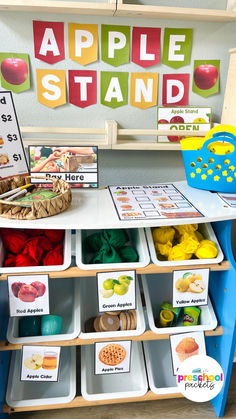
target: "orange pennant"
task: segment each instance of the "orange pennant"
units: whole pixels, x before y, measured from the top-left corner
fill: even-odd
[[[131,73],[130,92],[130,105],[142,109],[146,109],[151,107],[157,105],[158,81],[158,73]]]
[[[60,106],[66,103],[66,79],[65,74],[66,74],[65,70],[38,69],[36,70],[37,84],[37,88],[38,102],[48,107],[53,108]]]
[[[82,24],[68,23],[68,36],[69,56],[72,60],[82,65],[86,65],[92,62],[97,61],[98,57],[98,25],[94,24]]]

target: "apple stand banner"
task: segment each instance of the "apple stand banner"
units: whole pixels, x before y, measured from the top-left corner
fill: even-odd
[[[12,91],[15,93],[19,93],[30,89],[30,80],[29,61],[28,54],[18,53],[0,53],[1,82],[2,88]]]

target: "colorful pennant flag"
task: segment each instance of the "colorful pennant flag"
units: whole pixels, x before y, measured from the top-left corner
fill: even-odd
[[[60,106],[66,103],[66,74],[65,70],[40,69],[36,69],[37,84],[37,88],[38,102],[48,107],[53,108]]]
[[[142,109],[146,109],[156,105],[157,104],[158,82],[158,73],[131,73],[130,92],[130,105]]]
[[[130,26],[108,25],[101,25],[101,43],[102,61],[103,61],[111,65],[116,67],[129,62],[130,40]]]
[[[35,52],[35,58],[36,58],[49,64],[53,64],[58,62],[64,60],[65,56],[64,47],[64,22],[51,22],[33,21],[34,46]]]
[[[101,104],[102,104],[111,108],[117,108],[126,105],[128,102],[128,80],[129,72],[109,72],[101,71]]]
[[[166,65],[172,68],[177,69],[190,63],[191,50],[192,42],[192,29],[180,28],[165,28],[164,33],[163,53],[162,62]]]
[[[165,106],[184,106],[188,105],[189,83],[189,74],[163,74],[162,91],[162,104]]]
[[[98,24],[82,24],[68,23],[68,38],[69,58],[78,63],[82,65],[86,65],[93,62],[97,61],[98,57]]]
[[[220,70],[220,60],[194,60],[194,69],[193,80],[192,91],[197,94],[205,98],[210,96],[219,92]]]
[[[84,108],[94,104],[96,104],[97,98],[97,71],[81,70],[69,70],[69,102],[72,104],[81,108]]]
[[[140,66],[146,68],[158,64],[160,60],[160,42],[161,30],[160,28],[138,27],[133,27],[132,34],[132,61]]]

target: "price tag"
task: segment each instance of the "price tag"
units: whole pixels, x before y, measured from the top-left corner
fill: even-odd
[[[132,309],[136,309],[136,270],[130,270],[128,271],[121,271],[101,272],[97,273],[97,282],[98,298],[99,312],[131,310]]]
[[[208,299],[208,295],[209,275],[210,269],[195,269],[193,270],[181,270],[173,272],[173,307],[177,307],[200,306],[207,305]]]
[[[95,343],[95,368],[94,375],[113,374],[118,374],[130,372],[131,348],[131,341],[112,341],[110,342],[101,342]]]
[[[176,375],[181,364],[183,362],[188,358],[192,356],[199,355],[206,355],[206,350],[204,332],[191,332],[193,333],[188,333],[171,335],[170,338],[171,353],[172,357],[173,371],[174,375]]]
[[[58,382],[58,375],[60,360],[61,347],[37,346],[26,345],[22,347],[21,373],[21,381],[48,382]]]
[[[20,131],[16,113],[13,101],[12,92],[5,91],[0,93],[0,178],[4,178],[17,175],[24,175],[29,173],[29,171],[26,159]]]
[[[49,314],[49,294],[48,279],[48,275],[16,275],[12,276],[8,276],[8,286],[9,298],[10,316],[13,317],[27,316],[44,315]]]

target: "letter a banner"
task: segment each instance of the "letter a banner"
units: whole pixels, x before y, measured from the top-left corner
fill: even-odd
[[[101,104],[102,104],[111,108],[117,108],[126,105],[128,101],[128,80],[129,72],[105,72],[101,71]]]
[[[191,50],[192,42],[192,29],[178,28],[165,28],[164,35],[163,52],[162,63],[172,68],[177,69],[190,63]]]
[[[64,47],[64,22],[49,22],[33,21],[34,46],[35,52],[35,58],[36,58],[49,64],[53,64],[58,62],[64,60],[65,56]]]
[[[103,61],[111,65],[116,67],[129,62],[130,38],[130,26],[108,25],[101,25],[101,47],[102,61]]]
[[[46,106],[53,108],[60,106],[66,103],[66,74],[65,70],[38,69],[36,69],[37,84],[37,88],[38,102]]]
[[[97,80],[97,72],[88,70],[69,70],[69,102],[72,104],[81,108],[84,108],[94,104],[96,104]]]
[[[142,109],[146,109],[156,105],[157,104],[158,82],[158,73],[131,73],[130,92],[130,105]]]
[[[69,58],[81,65],[86,65],[93,62],[97,61],[98,57],[98,25],[94,24],[82,24],[68,23],[68,38]]]

